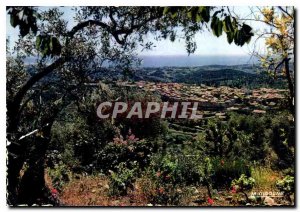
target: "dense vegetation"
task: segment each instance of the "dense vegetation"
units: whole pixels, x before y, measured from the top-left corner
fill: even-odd
[[[135,192],[137,184],[145,190],[145,203],[169,205],[193,205],[193,202],[185,202],[187,197],[194,194],[193,188],[204,188],[208,198],[215,199],[218,195],[216,191],[229,191],[233,189],[233,185],[242,176],[253,180],[253,185],[245,190],[267,186],[275,189],[278,177],[268,182],[264,182],[262,178],[267,178],[279,174],[283,176],[294,176],[294,160],[295,136],[292,117],[287,119],[288,112],[279,111],[262,116],[244,115],[236,113],[231,113],[227,121],[222,121],[216,118],[191,122],[181,121],[167,121],[156,120],[146,123],[138,123],[144,127],[137,127],[136,123],[125,123],[121,120],[90,121],[89,117],[94,118],[94,110],[85,111],[84,115],[72,112],[77,119],[69,123],[64,123],[64,114],[62,120],[54,124],[47,162],[54,187],[64,194],[64,187],[69,185],[76,177],[86,173],[95,176],[102,174],[108,178],[108,196],[125,196]],[[145,94],[134,91],[134,98],[145,99]],[[248,201],[242,197],[237,198],[235,204],[241,204]],[[67,108],[64,113],[68,114],[75,108]],[[289,204],[289,194],[285,203],[281,200],[281,204]],[[260,177],[261,169],[267,170]],[[258,204],[258,200],[252,202]],[[124,98],[128,97],[124,93]]]

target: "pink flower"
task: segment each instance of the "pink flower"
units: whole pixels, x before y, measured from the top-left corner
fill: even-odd
[[[213,198],[212,200],[209,196],[207,199],[207,202],[211,205],[214,203]]]
[[[232,193],[236,193],[237,191],[236,192],[236,188],[237,187],[233,186],[231,192]]]
[[[129,136],[128,139],[130,140],[134,140],[135,139],[135,135],[133,134]]]
[[[157,172],[156,175],[158,177],[162,176],[161,175],[161,172]]]
[[[165,178],[166,180],[167,178],[167,180],[171,178],[168,174]]]

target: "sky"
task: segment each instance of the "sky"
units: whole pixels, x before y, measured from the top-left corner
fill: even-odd
[[[246,44],[242,47],[237,46],[233,43],[229,44],[224,34],[218,38],[211,33],[206,30],[203,32],[196,33],[195,40],[197,44],[197,49],[194,55],[247,55],[253,50],[253,46],[255,38],[254,36],[249,44]],[[142,56],[156,55],[187,55],[185,44],[184,40],[175,40],[175,42],[171,42],[170,40],[163,40],[159,42],[155,41],[151,35],[148,35],[147,40],[152,41],[156,47],[148,51],[141,51],[142,48],[138,49],[137,53]],[[10,38],[10,45],[12,46],[17,39],[19,33],[18,28],[13,28],[10,24],[9,16],[7,14],[6,19],[6,36]],[[60,9],[64,12],[64,18],[69,20],[69,27],[75,24],[73,20],[73,12],[70,7],[64,7]],[[242,17],[248,17],[250,13],[249,7],[234,7],[235,13]],[[255,30],[253,31],[262,30],[266,25],[256,22],[247,23]],[[261,38],[256,46],[264,47],[264,42]],[[47,7],[41,7],[40,10],[47,9]],[[263,51],[261,48],[259,51]]]

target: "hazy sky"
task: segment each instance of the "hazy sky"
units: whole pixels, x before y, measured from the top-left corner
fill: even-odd
[[[253,38],[249,44],[246,44],[242,47],[236,46],[233,42],[232,44],[228,44],[225,34],[218,38],[214,36],[211,32],[205,31],[196,34],[197,49],[195,54],[200,55],[245,55],[249,53],[253,49],[253,45],[255,38]],[[149,40],[154,42],[156,47],[150,51],[138,51],[140,55],[186,55],[185,43],[184,40],[176,40],[174,43],[168,40],[164,40],[159,42],[153,40],[152,36],[147,36]],[[7,14],[6,27],[7,33],[6,35],[10,37],[11,47],[17,39],[19,33],[18,28],[12,28],[10,24],[9,16]],[[67,20],[69,20],[69,26],[74,25],[73,18],[73,13],[70,7],[61,8],[65,13],[64,15]],[[242,17],[247,17],[250,13],[249,7],[234,7],[235,12]],[[263,24],[255,22],[250,22],[251,26],[256,30],[261,30],[264,26]],[[258,46],[263,47],[264,43],[263,40],[259,40]]]

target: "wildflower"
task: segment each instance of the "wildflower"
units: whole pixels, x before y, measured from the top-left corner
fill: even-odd
[[[157,172],[156,175],[158,177],[162,176],[161,175],[161,172]]]
[[[168,174],[165,178],[167,180],[171,178]]]
[[[222,166],[223,166],[225,162],[223,161],[225,160],[221,160],[220,162]]]
[[[237,191],[236,192],[236,187],[234,185],[231,190],[231,193],[236,193]]]
[[[129,140],[135,140],[135,135],[133,134],[129,136],[128,139]]]
[[[213,199],[209,197],[208,196],[207,201],[211,206],[214,202]]]
[[[51,189],[52,196],[53,194],[54,196],[58,194],[58,193],[57,189],[53,188],[54,189]]]

